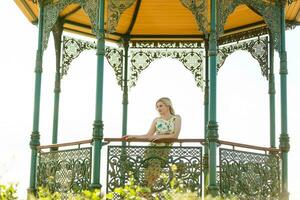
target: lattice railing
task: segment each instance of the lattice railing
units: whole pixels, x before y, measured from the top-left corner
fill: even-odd
[[[57,192],[61,193],[63,198],[69,192],[69,196],[76,193],[88,188],[91,183],[91,178],[92,148],[88,147],[80,148],[80,146],[77,148],[67,149],[65,150],[51,149],[47,152],[40,151],[38,155],[37,178],[37,185],[50,190],[50,192]]]
[[[142,186],[146,186],[151,188],[153,192],[158,192],[171,188],[170,183],[173,178],[182,184],[184,187],[196,192],[201,196],[202,188],[202,146],[176,146],[161,144],[153,144],[149,146],[108,146],[107,175],[107,192],[113,191],[116,188],[121,187],[126,184],[131,176],[136,180],[136,184]]]
[[[271,200],[279,199],[280,191],[280,162],[279,151],[266,151],[263,153],[249,152],[238,150],[232,149],[228,149],[220,148],[219,151],[219,168],[220,172],[219,177],[220,194],[225,197],[230,195],[237,196],[241,199],[253,200],[260,199],[273,199]]]

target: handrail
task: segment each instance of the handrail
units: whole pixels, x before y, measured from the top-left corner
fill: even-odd
[[[263,147],[259,146],[251,145],[240,143],[226,141],[222,140],[218,140],[219,145],[220,144],[233,146],[233,148],[236,147],[249,148],[247,149],[261,150],[267,152],[265,151],[274,152],[280,152],[280,149],[268,147]]]
[[[165,138],[161,138],[163,139],[156,140],[155,143],[199,143],[203,144],[205,143],[205,139],[177,139]],[[141,139],[139,138],[131,139],[117,138],[104,138],[104,141],[109,143],[112,142],[152,142],[147,139]]]
[[[72,142],[62,143],[57,144],[45,145],[37,146],[37,148],[38,150],[50,148],[56,148],[68,146],[72,146],[84,144],[88,144],[92,143],[92,139],[88,139],[90,140],[84,140]]]

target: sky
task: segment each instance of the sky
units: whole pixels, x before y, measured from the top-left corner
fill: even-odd
[[[30,136],[32,129],[34,86],[34,71],[37,46],[37,28],[28,21],[12,0],[1,0],[0,5],[0,16],[2,28],[0,34],[0,89],[1,93],[0,104],[0,159],[0,183],[18,183],[19,199],[25,199],[26,190],[29,185],[30,150],[29,146]],[[259,65],[248,52],[238,51],[228,57],[218,74],[217,87],[217,119],[219,126],[219,139],[261,146],[269,146],[269,106],[268,83],[261,73]],[[153,119],[158,115],[155,109],[155,103],[158,98],[166,96],[171,98],[176,112],[182,116],[182,128],[179,138],[203,138],[204,120],[203,92],[196,86],[192,73],[185,69],[179,61],[170,59],[155,60],[140,76],[136,86],[129,91],[128,134],[143,134],[147,132]],[[60,105],[60,114],[58,143],[67,142],[92,138],[92,127],[95,112],[96,60],[95,51],[90,50],[82,53],[71,65],[68,75],[63,78]],[[300,73],[298,53],[300,48],[300,27],[286,33],[286,42],[288,57],[288,132],[290,136],[291,150],[289,154],[289,183],[290,199],[295,200],[300,199],[300,177],[298,171],[300,160],[300,133],[299,118],[300,108]],[[54,92],[55,64],[54,47],[52,38],[50,38],[48,48],[45,52],[43,63],[40,123],[41,144],[51,144]],[[117,137],[121,136],[122,118],[122,93],[115,78],[113,70],[106,61],[104,69],[104,96],[103,107],[104,137]],[[276,103],[276,145],[279,146],[280,122],[280,82],[278,53],[275,57]],[[92,39],[76,36],[81,39],[90,40]],[[101,182],[105,182],[103,175]]]

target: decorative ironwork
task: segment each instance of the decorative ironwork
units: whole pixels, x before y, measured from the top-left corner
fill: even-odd
[[[144,49],[142,48],[151,49],[169,49],[167,48],[176,49],[187,49],[189,48],[194,49],[198,49],[203,48],[203,46],[201,42],[195,41],[179,41],[181,42],[175,41],[131,41],[130,44],[130,48],[133,49]]]
[[[75,149],[57,151],[45,152],[40,152],[39,157],[37,179],[38,186],[47,187],[50,191],[55,192],[60,192],[63,196],[69,193],[76,193],[89,188],[91,181],[91,155],[92,147]]]
[[[137,0],[121,0],[123,1],[117,0],[109,0],[108,5],[108,24],[107,29],[109,33],[111,33],[115,32],[121,16],[124,11],[132,6],[136,1]]]
[[[130,176],[133,175],[138,185],[151,187],[153,192],[158,192],[170,188],[170,182],[173,177],[181,181],[184,186],[201,194],[202,184],[202,171],[201,167],[202,147],[183,147],[161,146],[108,146],[107,175],[107,192],[112,191],[116,188],[127,182]],[[157,179],[153,180],[154,175]],[[161,179],[165,176],[165,180]],[[151,181],[151,185],[149,185],[149,181]],[[173,169],[175,165],[176,170]]]
[[[122,75],[123,57],[123,51],[124,50],[115,48],[107,46],[105,48],[105,56],[108,62],[113,69],[114,70],[118,85],[122,87],[123,90],[122,79]]]
[[[241,199],[253,200],[258,199],[279,199],[280,190],[279,155],[277,154],[261,154],[220,148],[220,192],[222,196],[231,195],[237,195]]]
[[[61,78],[67,74],[70,67],[71,62],[80,55],[80,53],[86,50],[96,50],[97,46],[95,42],[90,42],[65,36],[63,38],[63,52],[62,59],[61,74]],[[108,62],[113,69],[115,73],[117,81],[119,86],[122,86],[122,67],[123,59],[122,61],[123,54],[123,50],[107,46],[105,48],[105,56]]]
[[[156,59],[167,57],[179,60],[184,66],[187,69],[193,73],[197,86],[203,89],[203,55],[202,51],[198,50],[193,50],[193,49],[188,51],[184,50],[170,50],[172,51],[166,50],[165,51],[159,50],[133,50],[129,53],[131,53],[131,72],[129,80],[129,86],[131,87],[135,86],[138,79],[139,74],[144,70]]]
[[[73,38],[66,36],[64,36],[63,39],[63,50],[62,59],[61,74],[61,78],[63,78],[67,74],[70,67],[71,62],[79,56],[80,54],[81,53],[86,50],[97,49],[97,46],[95,42],[90,42],[78,39]]]
[[[279,52],[280,40],[280,7],[276,1],[275,2],[255,0],[218,0],[218,33],[220,36],[223,32],[225,23],[229,15],[233,12],[236,7],[242,4],[244,4],[250,7],[259,13],[264,18],[265,22],[273,35],[274,44],[275,50],[276,48]]]
[[[207,18],[208,14],[207,5],[207,1],[199,0],[180,0],[181,4],[191,11],[194,16],[199,28],[199,30],[206,34],[208,33],[207,26],[208,28],[208,22]]]
[[[219,47],[217,58],[218,62],[217,66],[218,70],[219,70],[224,63],[227,57],[234,52],[238,50],[245,50],[249,52],[252,56],[252,57],[258,61],[261,68],[261,72],[263,76],[265,76],[268,81],[269,76],[268,59],[268,37],[266,36],[264,37],[250,40],[224,46]]]
[[[80,5],[87,14],[91,22],[92,26],[92,31],[97,34],[97,16],[98,10],[97,12],[98,4],[98,0],[62,0],[56,1],[52,0],[44,3],[44,14],[43,41],[43,49],[45,50],[47,47],[49,36],[51,31],[59,16],[60,12],[66,8],[67,6],[75,3],[80,4]]]

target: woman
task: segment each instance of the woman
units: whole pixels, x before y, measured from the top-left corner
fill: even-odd
[[[143,135],[127,135],[123,137],[125,140],[140,139],[146,139],[152,142],[157,142],[161,139],[177,139],[179,135],[181,127],[181,117],[178,115],[176,115],[170,99],[166,97],[162,97],[156,101],[156,108],[160,116],[154,119],[149,130],[147,134]],[[151,147],[145,150],[144,155],[144,162],[143,166],[144,170],[144,176],[146,184],[149,188],[154,188],[157,181],[160,176],[162,171],[162,167],[167,163],[172,144],[170,143],[151,143]]]
[[[152,142],[154,142],[160,139],[177,139],[179,135],[181,127],[181,117],[178,115],[176,115],[170,99],[166,97],[161,97],[163,98],[158,99],[156,103],[156,108],[160,115],[160,116],[154,119],[149,130],[147,134],[143,135],[129,135],[124,136],[122,137],[126,140],[139,139],[146,139]]]

